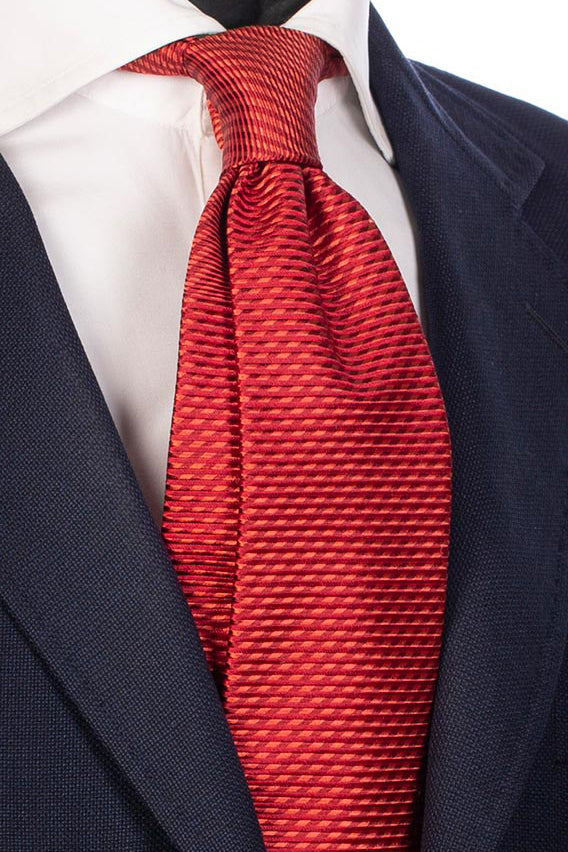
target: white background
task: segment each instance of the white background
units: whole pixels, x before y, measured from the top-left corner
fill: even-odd
[[[568,3],[564,0],[516,0],[391,0],[371,0],[404,54],[411,59],[416,59],[504,93],[530,102],[568,119]]]

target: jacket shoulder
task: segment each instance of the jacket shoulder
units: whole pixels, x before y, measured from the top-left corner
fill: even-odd
[[[546,162],[555,161],[566,171],[568,167],[568,121],[552,113],[523,100],[503,94],[495,90],[465,79],[451,73],[417,61],[411,61],[412,65],[425,86],[442,106],[456,119],[467,120],[467,111],[475,111],[477,119],[485,115],[486,120],[494,125],[502,125],[503,129],[513,134],[525,145],[543,158]]]
[[[506,95],[448,72],[413,60],[411,64],[432,99],[460,128],[465,135],[490,150],[490,139],[499,139],[501,147],[513,157],[513,147],[507,141],[513,139],[526,149],[539,157],[543,165],[542,173],[522,207],[525,220],[554,254],[568,266],[568,121],[552,113],[520,99]]]

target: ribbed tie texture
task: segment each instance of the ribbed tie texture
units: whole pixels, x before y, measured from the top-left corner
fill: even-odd
[[[382,235],[363,207],[322,170],[316,143],[314,109],[319,79],[347,71],[338,53],[318,37],[284,27],[254,25],[176,42],[125,66],[139,72],[189,75],[203,84],[224,163],[220,180],[204,207],[191,248],[182,309],[177,380],[170,440],[162,531],[218,687],[269,852],[362,852],[418,849],[422,767],[440,649],[445,595],[451,489],[451,450],[445,410],[428,346],[400,273]]]

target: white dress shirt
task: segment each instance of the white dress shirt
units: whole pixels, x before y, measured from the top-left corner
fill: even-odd
[[[3,29],[0,38],[0,151],[14,173],[30,205],[69,311],[155,520],[160,523],[175,384],[181,301],[189,250],[199,216],[220,175],[222,157],[213,134],[202,86],[191,78],[143,75],[117,69],[128,61],[176,39],[225,29],[186,0],[98,0],[92,4],[70,0],[2,0]],[[393,152],[368,84],[368,28],[369,0],[310,0],[283,25],[323,37],[342,54],[350,75],[321,81],[316,104],[316,135],[324,171],[367,209],[386,239],[399,266],[416,309],[420,313],[415,242],[411,220],[394,165]]]

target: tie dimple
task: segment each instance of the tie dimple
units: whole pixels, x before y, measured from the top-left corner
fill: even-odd
[[[190,75],[204,86],[216,138],[223,153],[223,168],[258,161],[287,161],[307,165],[321,166],[316,142],[314,109],[319,81],[328,76],[348,74],[342,57],[325,41],[307,33],[283,27],[252,25],[219,33],[185,39],[159,49],[125,66],[131,70],[160,74]]]
[[[130,70],[194,76],[205,85],[225,166],[217,186],[208,199],[194,236],[185,286],[162,532],[219,690],[269,852],[413,852],[419,848],[420,780],[440,649],[445,597],[451,486],[450,442],[444,405],[428,346],[399,270],[382,235],[365,209],[321,169],[314,134],[314,102],[318,79],[346,70],[332,48],[314,37],[294,30],[258,25],[176,42],[129,65]]]

